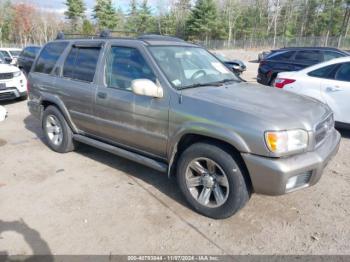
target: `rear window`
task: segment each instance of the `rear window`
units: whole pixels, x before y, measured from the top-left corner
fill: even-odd
[[[296,55],[295,60],[299,60],[316,61],[314,62],[322,61],[321,57],[321,53],[318,51],[299,51]]]
[[[65,61],[63,69],[63,76],[72,79],[88,82],[92,82],[94,78],[95,73],[100,52],[100,47],[75,47],[73,46]]]
[[[54,42],[46,45],[41,52],[34,68],[34,72],[44,73],[46,74],[50,74],[60,56],[68,44],[67,42]]]

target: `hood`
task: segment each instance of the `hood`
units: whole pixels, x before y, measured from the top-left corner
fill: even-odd
[[[17,67],[12,65],[6,64],[0,64],[0,73],[11,73],[20,71],[21,70]]]
[[[313,99],[288,92],[278,89],[250,83],[239,83],[218,87],[204,87],[184,90],[183,95],[212,104],[212,110],[225,110],[224,115],[229,110],[239,111],[243,114],[248,114],[250,119],[256,119],[259,123],[275,130],[281,129],[298,128],[303,128],[307,130],[312,130],[316,124],[317,124],[331,112],[329,107]]]

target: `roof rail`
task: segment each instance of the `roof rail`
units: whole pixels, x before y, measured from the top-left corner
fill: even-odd
[[[120,37],[129,37],[131,35],[135,35],[139,34],[135,31],[116,30],[113,30],[106,29],[102,30],[99,36],[102,38],[110,38],[114,37],[113,34],[117,34],[119,35],[124,34],[124,36],[117,36]]]
[[[144,34],[137,37],[137,39],[141,40],[146,40],[144,41],[151,40],[168,41],[181,42],[185,42],[184,40],[176,37],[164,35],[152,34]]]
[[[148,34],[144,34],[138,35],[138,33],[134,31],[112,30],[105,29],[100,32],[101,33],[97,35],[93,35],[74,33],[70,33],[66,34],[62,31],[58,32],[57,36],[55,40],[73,39],[82,38],[96,39],[97,38],[120,38],[135,39],[143,41],[149,41],[153,40],[164,41],[185,42],[184,40],[176,37],[165,35],[153,34],[155,33]],[[111,34],[119,34],[117,35],[123,34],[123,36],[114,36]],[[127,37],[131,35],[134,35],[134,37]]]
[[[58,32],[55,40],[73,39],[78,38],[88,38],[92,39],[100,37],[97,35],[82,34],[74,33],[69,33],[67,34],[62,31],[61,31],[59,32]]]

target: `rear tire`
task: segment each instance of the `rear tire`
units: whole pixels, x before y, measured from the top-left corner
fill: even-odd
[[[42,126],[46,142],[49,147],[54,151],[61,153],[66,153],[74,150],[75,147],[73,139],[73,133],[61,112],[54,106],[48,106],[43,113]]]
[[[224,149],[208,143],[196,143],[184,151],[180,157],[177,170],[177,180],[181,191],[192,208],[199,213],[215,219],[223,219],[231,216],[243,207],[250,197],[250,191],[244,178],[244,169],[240,159],[237,155],[229,153]]]

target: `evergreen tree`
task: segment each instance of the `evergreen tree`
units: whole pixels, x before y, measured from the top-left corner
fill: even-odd
[[[218,15],[216,4],[213,0],[198,0],[195,5],[188,20],[187,25],[187,31],[190,37],[194,38],[198,37],[203,40],[204,38],[207,42],[211,38],[220,37],[220,32],[222,28],[220,25],[220,21]]]
[[[76,30],[79,24],[79,20],[83,18],[84,18],[85,14],[84,14],[86,9],[83,0],[66,0],[65,5],[67,6],[68,10],[66,11],[65,12],[66,17],[71,20],[71,25],[73,30]]]
[[[98,25],[100,29],[111,29],[111,30],[116,28],[118,21],[118,19],[115,8],[114,8],[111,0],[97,0],[93,12],[93,17],[98,20]]]
[[[137,31],[140,33],[151,33],[155,32],[155,28],[154,23],[155,21],[152,15],[150,7],[148,6],[148,2],[147,0],[143,0],[142,5],[141,3],[140,9],[138,15],[138,26]]]
[[[82,27],[82,33],[86,35],[91,35],[93,34],[95,30],[93,24],[89,21],[90,20],[84,19]]]
[[[130,3],[129,11],[125,27],[127,31],[133,32],[137,32],[138,16],[138,10],[136,0],[131,0]]]

